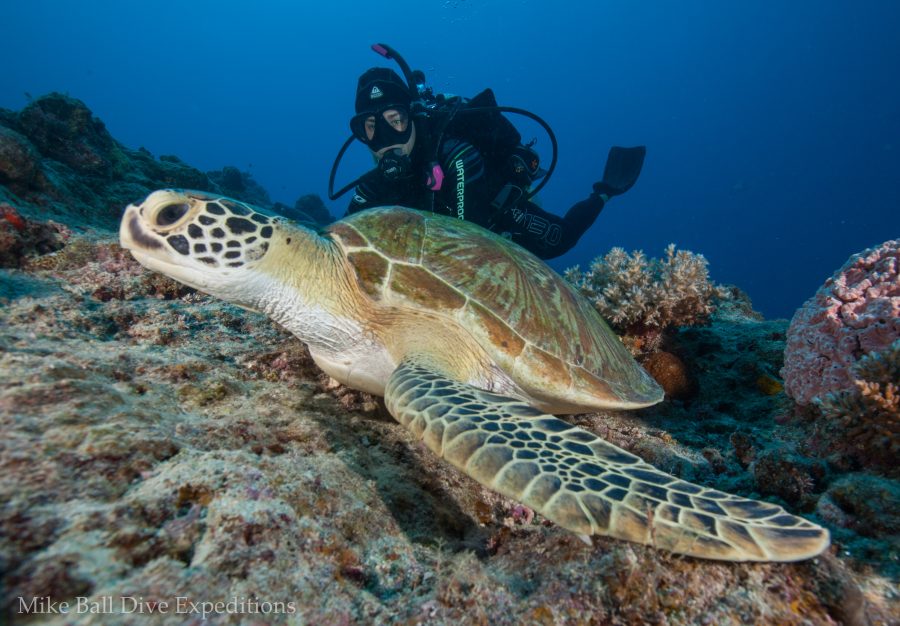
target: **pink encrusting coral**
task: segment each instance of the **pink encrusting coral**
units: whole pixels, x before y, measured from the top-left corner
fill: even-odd
[[[853,389],[854,385],[851,369],[864,355],[885,349],[900,336],[900,239],[895,239],[853,255],[794,315],[788,332],[784,367],[781,371],[787,392],[799,405],[806,405],[824,394]]]

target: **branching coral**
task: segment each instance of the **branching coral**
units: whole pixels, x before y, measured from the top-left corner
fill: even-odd
[[[900,454],[900,338],[883,351],[869,354],[861,358],[851,369],[854,388],[830,393],[814,400],[815,404],[829,423],[826,429],[833,439],[832,448],[863,465],[882,469],[890,475],[900,475],[897,459]]]
[[[595,258],[587,272],[582,272],[577,266],[566,270],[566,278],[586,295],[605,319],[620,331],[661,331],[670,326],[689,326],[704,324],[714,309],[714,299],[726,297],[725,289],[710,282],[706,260],[702,255],[683,250],[676,251],[675,244],[670,244],[663,259],[649,258],[640,249],[630,254],[617,246],[604,256]]]

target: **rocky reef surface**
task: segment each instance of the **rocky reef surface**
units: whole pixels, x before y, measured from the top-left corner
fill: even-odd
[[[321,199],[314,195],[303,196],[291,207],[272,201],[267,193],[249,174],[231,166],[205,173],[185,163],[175,155],[162,155],[157,158],[144,148],[131,149],[114,140],[101,120],[80,100],[58,93],[52,93],[33,100],[19,112],[0,108],[0,205],[12,206],[19,214],[40,220],[57,219],[74,228],[116,229],[123,207],[158,188],[183,188],[217,192],[276,211],[294,219],[325,223],[332,220]]]
[[[702,326],[680,328],[657,342],[668,357],[641,357],[672,385],[666,402],[642,411],[580,415],[569,418],[664,469],[694,481],[777,502],[830,527],[835,545],[819,558],[795,564],[736,564],[696,560],[603,537],[588,545],[514,502],[494,494],[439,460],[386,413],[380,400],[342,387],[317,370],[302,344],[263,317],[211,299],[141,268],[117,244],[111,228],[125,203],[141,198],[145,187],[123,187],[105,165],[93,173],[78,171],[84,151],[64,170],[45,148],[57,144],[57,158],[71,154],[49,138],[33,144],[17,112],[0,114],[0,132],[13,132],[18,150],[0,148],[0,338],[0,590],[0,621],[29,624],[387,624],[896,624],[900,618],[898,561],[900,493],[897,482],[864,467],[838,464],[809,450],[812,430],[780,385],[787,320],[762,320],[746,306],[721,305]],[[197,171],[199,187],[215,190],[238,183],[233,171],[210,176]],[[87,189],[96,196],[75,202],[36,183],[42,175],[59,190]],[[35,609],[67,603],[69,614],[26,614],[22,603]],[[32,160],[31,176],[9,177],[26,157]],[[91,145],[88,135],[68,134],[58,141]],[[123,178],[140,176],[125,167]]]

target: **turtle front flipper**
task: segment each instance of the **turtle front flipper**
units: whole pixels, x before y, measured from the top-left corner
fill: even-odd
[[[657,470],[639,458],[579,428],[517,400],[473,387],[450,378],[427,360],[408,358],[393,372],[387,384],[385,399],[389,411],[436,453],[484,485],[521,502],[570,531],[586,535],[605,535],[703,558],[736,561],[794,561],[816,556],[830,544],[828,531],[773,504],[742,498],[681,480]]]

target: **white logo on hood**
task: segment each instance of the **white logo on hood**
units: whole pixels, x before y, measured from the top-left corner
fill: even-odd
[[[375,99],[379,98],[383,96],[383,92],[379,89],[377,85],[372,87],[372,89],[370,93],[370,99]]]

